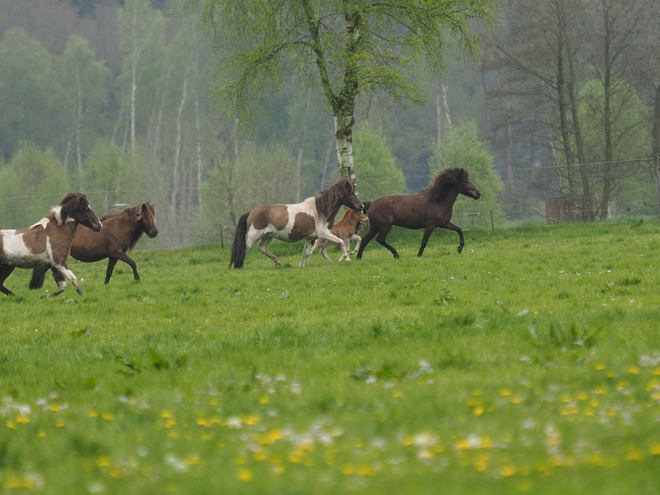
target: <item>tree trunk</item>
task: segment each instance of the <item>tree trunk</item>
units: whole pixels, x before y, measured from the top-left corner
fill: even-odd
[[[660,157],[660,83],[655,87],[654,102],[653,125],[652,136],[652,149],[653,157]]]

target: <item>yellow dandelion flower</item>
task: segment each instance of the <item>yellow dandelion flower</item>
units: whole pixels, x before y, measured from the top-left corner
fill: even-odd
[[[605,364],[601,363],[597,363],[595,367],[596,370],[599,371],[605,370],[606,367]]]
[[[52,404],[51,406],[50,404],[49,410],[52,412],[56,412],[60,411],[60,406],[56,404]]]
[[[281,464],[275,464],[271,466],[271,472],[272,472],[277,475],[280,475],[284,473],[285,469],[285,467]]]
[[[262,449],[255,451],[253,456],[256,461],[262,461],[266,460],[268,456],[266,452]]]
[[[629,367],[628,372],[631,374],[639,374],[639,369],[637,366],[633,365]]]
[[[242,469],[238,471],[237,475],[237,479],[240,481],[244,482],[248,482],[252,480],[253,478],[253,474],[251,470],[247,469]]]
[[[7,428],[14,429],[16,429],[16,425],[13,421],[9,420],[6,423]]]
[[[376,472],[372,467],[367,464],[362,464],[358,466],[357,470],[357,474],[361,476],[373,476],[377,473]]]
[[[47,436],[47,434],[45,430],[41,429],[38,432],[38,436],[41,438],[43,438]]]
[[[599,385],[596,389],[596,393],[600,395],[602,395],[606,393],[606,387],[602,385]]]
[[[560,400],[564,403],[567,403],[571,401],[571,397],[568,395],[563,395]]]
[[[654,370],[653,374],[656,376],[660,375],[660,367],[656,367]]]
[[[107,421],[110,421],[114,419],[114,415],[113,414],[109,412],[106,412],[101,414],[101,418]]]
[[[652,455],[657,456],[655,455],[660,455],[660,442],[655,442],[650,446],[649,453]]]
[[[490,458],[490,454],[480,454],[475,460],[475,469],[480,472],[482,472],[488,469]]]
[[[217,398],[211,398],[209,402],[209,405],[215,407],[219,405]]]
[[[8,476],[3,482],[3,484],[4,488],[11,489],[20,488],[21,484],[20,479],[14,476]]]
[[[21,414],[18,414],[16,418],[16,422],[20,424],[26,424],[30,422],[30,421],[29,417]]]
[[[211,424],[206,418],[202,417],[198,417],[196,421],[196,424],[200,426],[209,427],[211,426]]]
[[[508,464],[509,465],[505,465],[500,469],[500,473],[502,477],[508,477],[512,476],[516,473],[516,469],[514,465]]]
[[[92,410],[89,412],[89,416],[93,418],[96,417],[98,417],[100,413],[94,410]]]
[[[500,395],[503,396],[511,396],[513,392],[512,391],[512,390],[508,388],[504,388],[500,391]]]
[[[515,405],[522,403],[523,399],[521,396],[517,395],[511,398],[511,403]]]
[[[267,404],[269,401],[269,397],[265,395],[264,395],[260,397],[259,402],[261,404]]]
[[[576,396],[577,400],[581,401],[585,401],[588,399],[588,395],[586,392],[580,391]]]
[[[482,406],[476,406],[475,408],[474,406],[473,412],[475,416],[481,416],[484,412],[484,407]]]
[[[255,425],[259,420],[259,416],[255,414],[253,414],[248,416],[243,419],[243,423],[250,426]]]
[[[161,414],[160,414],[162,418],[167,419],[172,418],[173,416],[170,410],[165,410],[163,412],[162,410]]]
[[[404,396],[404,394],[402,390],[393,390],[392,393],[392,397],[395,398],[400,398]]]
[[[605,460],[604,456],[600,453],[591,453],[588,458],[588,462],[589,462],[596,465],[603,465],[605,461]]]
[[[111,458],[108,456],[99,456],[96,461],[97,466],[102,468],[105,467],[109,467],[111,464]]]
[[[355,467],[349,464],[344,464],[341,469],[342,474],[347,475],[351,475],[355,473]]]
[[[122,469],[118,467],[114,467],[109,470],[109,473],[112,477],[117,478],[121,478],[123,475]]]
[[[167,433],[168,437],[169,437],[174,439],[179,438],[180,435],[178,431],[176,430],[171,430]]]
[[[640,461],[644,459],[644,454],[641,450],[636,447],[631,447],[628,451],[626,455],[626,459],[632,461]]]
[[[189,465],[190,466],[194,465],[198,465],[202,463],[202,460],[200,456],[196,454],[189,454],[184,460],[185,464]]]
[[[64,420],[58,420],[56,423],[56,427],[58,428],[62,428],[67,425],[66,424]]]

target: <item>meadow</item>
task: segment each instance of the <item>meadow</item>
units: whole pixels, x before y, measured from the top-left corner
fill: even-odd
[[[104,285],[105,263],[69,263],[86,293],[79,297],[70,285],[58,298],[40,298],[56,289],[50,274],[42,291],[28,291],[29,270],[15,271],[5,284],[18,296],[0,298],[0,491],[8,493],[108,494],[217,493],[332,494],[346,492],[381,494],[415,493],[660,494],[660,229],[654,221],[623,224],[524,226],[495,232],[470,230],[463,253],[456,254],[457,235],[443,231],[435,232],[422,258],[416,256],[422,232],[395,231],[388,239],[402,254],[398,261],[374,241],[366,248],[363,260],[330,264],[315,253],[304,270],[298,267],[303,244],[271,244],[284,264],[280,269],[255,249],[249,253],[243,270],[228,270],[229,250],[218,246],[134,253],[143,282],[134,282],[130,268],[120,262],[109,285]]]

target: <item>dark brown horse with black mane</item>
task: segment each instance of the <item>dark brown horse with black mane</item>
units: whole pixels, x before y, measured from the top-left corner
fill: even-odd
[[[349,256],[344,241],[330,232],[337,212],[342,205],[357,211],[362,211],[363,206],[355,193],[355,185],[349,181],[342,179],[326,190],[297,204],[267,204],[259,206],[243,214],[238,222],[232,247],[230,267],[242,268],[247,253],[255,244],[259,243],[258,249],[275,262],[276,268],[281,266],[279,259],[268,248],[268,244],[274,239],[292,242],[305,239],[306,242],[300,266],[304,268],[306,260],[312,249],[315,239],[324,239],[339,244],[347,258]]]
[[[140,279],[135,262],[126,253],[133,250],[144,232],[149,238],[157,237],[156,214],[152,204],[146,202],[134,206],[114,210],[107,213],[101,218],[104,228],[99,232],[95,232],[82,225],[78,225],[71,247],[71,255],[74,259],[84,262],[94,262],[109,258],[104,284],[108,284],[118,259],[125,262],[132,268],[135,281]],[[37,289],[42,287],[46,270],[35,269],[29,284],[30,289]]]
[[[361,259],[364,249],[373,238],[377,235],[377,242],[385,247],[398,259],[397,250],[385,241],[393,225],[409,229],[425,229],[418,256],[421,256],[433,231],[439,227],[454,231],[458,233],[460,241],[457,251],[461,252],[464,245],[464,238],[462,229],[450,222],[454,204],[459,194],[463,194],[476,200],[480,198],[481,194],[477,188],[472,184],[465,169],[459,168],[450,168],[442,171],[437,175],[432,184],[419,193],[412,195],[393,195],[383,196],[371,202],[365,202],[365,207],[370,223],[370,230],[364,237],[356,258]]]
[[[59,288],[52,296],[56,296],[66,289],[65,277],[70,280],[78,293],[82,295],[82,290],[74,274],[67,268],[66,263],[77,226],[84,225],[97,233],[103,226],[90,207],[85,196],[80,193],[67,193],[58,206],[52,208],[49,215],[28,229],[18,230],[0,230],[0,292],[9,295],[15,295],[4,286],[4,282],[15,268],[51,269]]]

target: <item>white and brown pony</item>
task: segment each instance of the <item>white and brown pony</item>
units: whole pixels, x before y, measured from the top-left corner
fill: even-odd
[[[330,229],[333,225],[335,216],[342,205],[361,212],[363,206],[355,193],[355,187],[350,181],[342,179],[326,190],[297,204],[268,204],[259,206],[243,214],[238,222],[232,247],[230,267],[242,268],[248,251],[258,242],[258,249],[275,262],[276,268],[281,266],[279,259],[267,249],[269,244],[273,239],[293,242],[305,239],[306,242],[300,266],[304,267],[307,258],[311,252],[314,240],[318,238],[339,244],[344,254],[348,257],[347,247],[342,239],[331,233]]]
[[[108,258],[108,263],[106,271],[105,284],[108,284],[116,264],[120,260],[126,263],[131,267],[135,280],[140,280],[136,264],[126,253],[133,250],[144,233],[150,238],[155,238],[159,232],[156,223],[156,214],[153,206],[149,201],[138,205],[113,210],[105,214],[101,219],[103,230],[96,232],[82,224],[77,227],[71,246],[70,256],[78,261],[87,262],[95,262]],[[34,269],[29,285],[29,289],[37,289],[42,287],[46,270],[42,269]]]
[[[15,295],[4,286],[4,282],[15,268],[36,268],[51,269],[58,284],[58,289],[52,296],[60,294],[66,287],[65,277],[70,280],[78,293],[82,295],[82,290],[74,274],[66,267],[66,261],[69,255],[72,241],[78,224],[84,225],[95,231],[99,231],[103,226],[90,207],[84,194],[79,193],[67,193],[58,206],[52,208],[49,215],[28,229],[18,230],[0,230],[0,292],[9,295]]]
[[[353,210],[349,208],[344,213],[340,221],[334,224],[330,232],[343,240],[350,254],[356,253],[360,246],[362,238],[357,233],[361,226],[368,221],[368,217],[363,212]],[[326,260],[331,261],[330,257],[328,256],[327,251],[329,245],[327,240],[321,239],[317,239],[310,253],[311,256],[317,249],[321,248],[321,254]],[[350,240],[358,241],[353,251],[350,251]],[[338,261],[346,260],[350,262],[348,255],[342,254]]]

